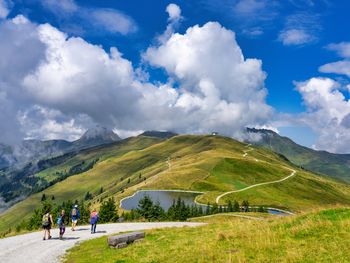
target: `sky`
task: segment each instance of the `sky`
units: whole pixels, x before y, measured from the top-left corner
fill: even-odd
[[[68,0],[0,0],[0,142],[10,144],[26,138],[75,140],[87,129],[97,124],[112,128],[122,137],[132,136],[146,130],[171,130],[176,132],[201,134],[216,131],[221,134],[244,140],[244,127],[252,127],[272,129],[308,147],[338,153],[350,153],[350,37],[349,18],[350,2],[325,0],[287,0],[283,1],[259,0],[136,1]]]

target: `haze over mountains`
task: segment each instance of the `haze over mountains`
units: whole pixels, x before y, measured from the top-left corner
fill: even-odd
[[[44,141],[38,140],[24,140],[19,145],[13,146],[2,144],[0,144],[0,169],[15,165],[20,166],[28,162],[44,158],[48,158],[66,153],[80,150],[95,146],[111,143],[121,139],[116,133],[104,127],[96,126],[86,131],[78,140],[71,142],[64,140],[48,140]]]

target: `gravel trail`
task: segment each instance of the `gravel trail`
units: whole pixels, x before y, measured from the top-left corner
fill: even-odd
[[[0,239],[0,255],[1,261],[9,263],[43,263],[60,262],[60,257],[64,255],[67,249],[71,248],[78,243],[86,240],[120,232],[129,231],[134,231],[158,228],[175,227],[193,227],[203,225],[203,223],[185,222],[156,222],[152,223],[127,223],[105,224],[97,225],[97,233],[93,234],[90,233],[90,226],[79,226],[74,232],[67,226],[63,241],[58,239],[58,229],[54,229],[51,231],[52,239],[44,241],[42,240],[43,234],[42,232],[37,232]]]

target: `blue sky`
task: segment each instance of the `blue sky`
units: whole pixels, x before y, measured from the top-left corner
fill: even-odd
[[[185,86],[184,82],[162,62],[155,58],[143,57],[149,47],[160,47],[159,37],[165,34],[165,30],[171,23],[166,7],[172,3],[178,6],[181,11],[181,17],[177,17],[172,27],[171,34],[178,33],[184,36],[187,29],[196,25],[203,26],[209,21],[216,21],[227,30],[235,32],[235,38],[245,58],[255,58],[262,61],[262,70],[268,75],[263,83],[268,94],[263,99],[272,109],[274,117],[266,122],[266,126],[276,127],[282,135],[286,135],[305,145],[328,150],[345,152],[344,148],[334,148],[330,146],[333,130],[319,131],[332,123],[335,117],[339,118],[338,124],[343,123],[344,129],[339,135],[340,139],[349,129],[345,124],[348,116],[334,116],[330,112],[334,101],[318,103],[309,98],[310,90],[305,91],[304,86],[308,87],[306,81],[319,77],[333,79],[337,84],[331,84],[330,92],[338,98],[340,92],[343,96],[340,100],[346,109],[337,109],[337,112],[347,112],[349,95],[347,65],[328,66],[323,69],[319,68],[325,64],[341,61],[348,63],[349,55],[339,55],[344,48],[338,43],[348,43],[350,39],[349,17],[350,1],[312,0],[292,0],[278,1],[256,0],[230,0],[164,1],[155,0],[149,1],[95,1],[65,0],[60,2],[51,0],[1,0],[5,5],[9,13],[4,17],[5,21],[12,19],[20,14],[36,25],[48,23],[70,37],[80,37],[88,43],[100,46],[109,54],[111,47],[116,47],[125,59],[131,62],[135,71],[139,67],[148,77],[147,82],[157,85],[171,82],[174,88]],[[59,108],[57,104],[48,106],[35,102],[39,105],[54,109],[71,118],[73,112],[65,113],[65,109]],[[123,131],[144,129],[129,125],[124,125]],[[327,122],[319,117],[329,113]],[[319,141],[327,141],[328,147]],[[93,114],[82,112],[93,118]],[[319,118],[318,123],[310,121]],[[116,124],[123,122],[117,118]],[[199,126],[198,131],[206,130]],[[306,82],[298,86],[297,82]],[[258,125],[263,124],[259,118]],[[335,45],[333,49],[330,44]]]
[[[197,24],[202,25],[209,21],[217,21],[225,27],[236,32],[238,42],[246,57],[260,58],[263,62],[263,68],[268,74],[266,85],[269,91],[267,99],[268,103],[280,111],[287,112],[299,112],[304,110],[300,96],[294,89],[293,81],[305,80],[313,76],[322,75],[318,71],[318,67],[337,58],[336,54],[330,52],[324,47],[328,44],[350,40],[350,29],[344,25],[350,24],[350,18],[348,14],[350,7],[350,1],[313,1],[309,0],[277,1],[273,4],[268,4],[255,11],[253,6],[251,12],[240,16],[233,11],[235,3],[240,1],[219,0],[187,1],[162,1],[158,0],[146,1],[137,1],[133,0],[125,1],[74,1],[79,7],[90,8],[109,8],[118,10],[133,19],[137,27],[137,31],[126,35],[101,31],[101,29],[89,28],[79,34],[74,31],[74,27],[84,26],[79,19],[65,17],[61,14],[55,15],[36,0],[27,0],[25,1],[14,1],[14,7],[10,15],[24,14],[33,21],[40,23],[49,23],[73,35],[79,35],[88,41],[102,46],[107,50],[112,46],[116,46],[124,55],[136,65],[140,64],[140,52],[145,49],[153,42],[156,35],[162,33],[167,24],[166,6],[171,3],[178,4],[181,8],[184,19],[178,29],[179,32],[183,32],[189,27]],[[287,16],[304,13],[311,17],[317,17],[315,24],[316,30],[310,29],[315,36],[317,40],[296,45],[285,46],[278,39],[279,32],[284,28]],[[263,33],[258,36],[252,36],[244,32],[258,27]],[[275,1],[246,1],[254,3]],[[155,80],[159,80],[159,73],[154,76]]]

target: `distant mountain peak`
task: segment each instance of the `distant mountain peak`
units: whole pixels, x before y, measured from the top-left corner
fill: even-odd
[[[113,132],[113,130],[98,125],[94,127],[89,129],[84,133],[80,139],[75,142],[85,142],[90,141],[95,143],[93,144],[109,143],[121,140],[121,139],[117,134]]]

